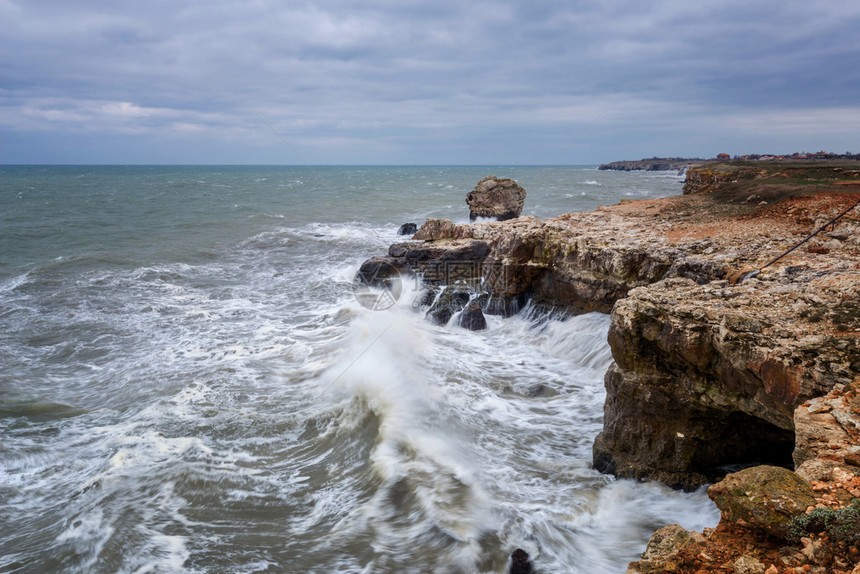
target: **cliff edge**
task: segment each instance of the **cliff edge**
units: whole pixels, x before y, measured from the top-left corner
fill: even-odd
[[[545,220],[530,217],[460,226],[445,220],[427,220],[412,241],[392,245],[387,256],[370,259],[363,268],[384,265],[417,272],[436,290],[457,283],[485,292],[484,312],[512,314],[527,300],[575,312],[612,312],[609,341],[615,361],[607,373],[604,427],[594,445],[594,467],[624,477],[657,479],[677,487],[692,488],[719,478],[734,467],[762,463],[791,466],[795,441],[794,409],[803,402],[860,377],[860,210],[852,213],[752,279],[735,284],[742,271],[759,268],[860,199],[860,178],[803,193],[769,194],[770,201],[720,194],[719,188],[667,198],[629,202]]]

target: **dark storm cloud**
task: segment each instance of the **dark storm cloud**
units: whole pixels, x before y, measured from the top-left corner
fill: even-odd
[[[41,161],[31,151],[53,147],[51,158],[73,149],[70,161],[162,161],[165,154],[181,162],[240,162],[297,161],[258,118],[262,117],[314,163],[372,162],[549,162],[568,149],[561,161],[590,162],[640,155],[753,151],[741,147],[826,146],[842,152],[860,130],[857,94],[860,87],[860,8],[844,2],[662,2],[655,6],[639,2],[382,2],[88,2],[0,1],[3,65],[0,69],[0,130],[13,137],[1,137],[0,161]],[[127,142],[130,157],[124,157],[116,142]]]

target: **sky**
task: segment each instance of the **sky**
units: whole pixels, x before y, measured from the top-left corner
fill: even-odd
[[[648,157],[712,157],[719,153],[740,154],[827,151],[860,153],[860,3],[847,0],[642,1],[322,0],[312,1],[0,0],[0,163],[169,164],[517,164],[579,165]]]

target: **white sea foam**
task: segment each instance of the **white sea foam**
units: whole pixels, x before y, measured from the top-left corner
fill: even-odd
[[[425,378],[427,355],[436,352],[430,329],[415,320],[415,315],[405,308],[385,313],[366,313],[355,321],[344,354],[324,381],[360,398],[379,419],[378,442],[371,455],[373,467],[382,484],[376,495],[364,505],[360,525],[369,520],[381,526],[377,521],[391,516],[392,510],[388,492],[406,481],[420,519],[404,517],[411,533],[402,531],[403,524],[388,533],[389,544],[404,544],[411,537],[426,537],[431,526],[438,528],[463,545],[457,552],[464,552],[474,560],[479,549],[477,541],[492,522],[465,437],[458,434],[456,428],[443,423],[448,409],[441,390]]]
[[[447,190],[469,186],[447,173],[379,170],[398,184],[379,184],[377,172],[352,174],[333,185],[329,172],[315,169],[301,173],[202,170],[139,185],[125,195],[126,223],[159,235],[151,241],[127,240],[66,193],[44,208],[44,192],[25,194],[26,214],[70,208],[87,224],[63,231],[74,250],[52,239],[26,246],[0,285],[4,326],[0,355],[15,386],[4,390],[0,474],[6,502],[0,523],[7,548],[0,569],[14,559],[45,570],[53,556],[73,556],[67,569],[122,572],[259,571],[502,571],[506,555],[517,546],[527,549],[543,571],[587,572],[620,570],[642,550],[652,527],[671,520],[696,528],[714,518],[707,498],[615,480],[590,469],[592,440],[601,427],[608,318],[594,314],[568,319],[523,313],[508,320],[489,315],[487,331],[432,326],[413,310],[410,282],[394,310],[375,313],[362,308],[351,295],[351,280],[363,259],[386,252],[400,223],[435,216],[468,222],[466,205]],[[591,204],[560,194],[584,176],[575,173],[528,187],[527,211],[545,217]],[[640,176],[588,171],[603,204],[630,192],[635,198],[657,193]],[[355,194],[375,206],[358,212]],[[421,174],[441,183],[429,189],[419,182]]]

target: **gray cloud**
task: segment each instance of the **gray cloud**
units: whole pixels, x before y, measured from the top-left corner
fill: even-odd
[[[860,81],[860,7],[831,0],[815,2],[662,2],[656,6],[626,1],[584,2],[431,2],[409,3],[366,0],[345,6],[343,2],[77,2],[0,0],[4,61],[0,74],[0,161],[70,161],[279,163],[298,161],[258,118],[258,113],[310,161],[317,163],[545,163],[553,161],[585,163],[655,154],[706,155],[714,153],[857,147]]]

